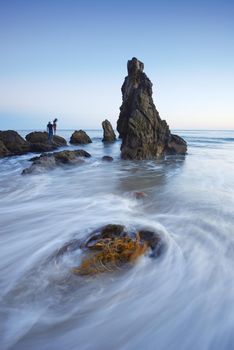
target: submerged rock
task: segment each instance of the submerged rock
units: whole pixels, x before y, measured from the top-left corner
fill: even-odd
[[[103,156],[102,159],[103,161],[112,162],[113,161],[113,157],[109,156]]]
[[[107,119],[102,122],[103,132],[103,140],[101,141],[106,142],[114,142],[116,140],[116,136],[112,127],[111,123],[110,123]]]
[[[138,192],[134,192],[134,195],[136,199],[142,199],[148,196],[147,195],[145,192],[140,192],[136,191]]]
[[[75,164],[75,165],[83,163],[83,160],[79,158],[82,157],[91,157],[91,155],[87,152],[83,150],[76,150],[72,151],[66,150],[64,151],[51,153],[49,154],[42,154],[41,156],[32,158],[31,161],[33,162],[31,166],[28,168],[24,169],[22,173],[23,175],[35,173],[40,173],[41,171],[53,169],[58,166],[60,166],[66,164]]]
[[[79,249],[83,252],[83,258],[79,266],[72,269],[73,273],[81,276],[88,275],[92,275],[105,272],[111,272],[128,267],[130,267],[137,262],[138,258],[147,253],[150,257],[155,257],[159,255],[162,244],[161,237],[156,233],[151,231],[143,230],[132,232],[128,232],[124,225],[117,225],[109,224],[92,232],[86,240],[82,241],[74,239],[71,241],[66,243],[55,255],[57,261],[64,255]]]
[[[1,150],[0,151],[1,156],[18,155],[24,154],[28,152],[30,152],[31,148],[30,143],[29,143],[25,140],[15,131],[11,130],[6,130],[8,131],[0,131]]]
[[[152,83],[143,71],[144,69],[144,64],[134,57],[132,60],[128,61],[128,76],[126,77],[122,87],[122,97],[123,101],[120,110],[119,118],[117,124],[117,129],[122,139],[121,152],[121,157],[124,159],[154,159],[166,154],[173,154],[177,153],[181,154],[185,154],[187,150],[187,146],[185,141],[177,135],[172,135],[165,120],[161,120],[158,112],[153,102],[152,95]]]
[[[75,131],[72,135],[70,139],[70,143],[73,144],[85,144],[92,143],[92,141],[85,131],[81,130],[77,131]]]

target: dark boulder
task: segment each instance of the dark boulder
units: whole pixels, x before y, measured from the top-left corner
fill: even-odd
[[[26,135],[26,139],[31,145],[31,151],[34,152],[49,152],[54,150],[60,147],[66,146],[67,144],[66,140],[62,137],[57,135],[54,135],[51,142],[49,142],[48,136],[48,132],[32,132]]]
[[[144,69],[144,64],[135,58],[134,58],[128,62],[128,76],[126,77],[122,87],[122,104],[120,108],[120,113],[117,125],[117,129],[122,139],[121,152],[121,157],[124,159],[154,159],[166,154],[174,154],[176,153],[185,154],[187,150],[187,146],[185,141],[179,137],[171,134],[168,126],[165,120],[161,120],[158,112],[153,102],[152,95],[152,83],[143,71]]]
[[[101,141],[106,142],[114,142],[116,140],[116,136],[112,127],[111,123],[107,120],[106,120],[102,122],[103,132],[103,140]]]
[[[70,139],[70,143],[73,144],[85,144],[92,143],[92,141],[85,131],[81,130],[77,131],[73,132],[73,133]]]
[[[40,155],[42,156],[32,158],[31,161],[32,161],[32,165],[28,168],[24,169],[22,173],[23,175],[27,174],[31,174],[34,173],[34,174],[42,172],[46,170],[50,170],[56,168],[57,166],[61,166],[65,164],[73,164],[75,165],[80,164],[84,162],[81,158],[82,157],[91,157],[91,155],[83,150],[77,150],[73,151],[65,150],[66,151],[57,152],[46,154],[47,153]]]
[[[15,131],[11,130],[6,130],[8,131],[0,131],[0,139],[2,146],[2,154],[3,156],[14,155],[19,155],[24,154],[28,152],[30,152],[30,143],[29,143]]]
[[[36,144],[34,143],[44,144],[48,143],[48,133],[46,132],[32,132],[26,135],[26,140],[31,143]],[[67,144],[66,140],[62,137],[54,134],[52,142],[59,147],[64,146],[68,145]]]
[[[150,247],[152,251],[150,256],[152,257],[156,257],[160,255],[165,247],[165,243],[164,245],[161,238],[157,233],[151,231],[145,230],[139,230],[139,233],[140,239],[147,243]]]

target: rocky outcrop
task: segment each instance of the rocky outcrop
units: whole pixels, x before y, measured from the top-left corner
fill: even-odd
[[[45,132],[31,132],[26,136],[26,140],[22,137],[15,131],[11,130],[5,131],[0,131],[0,157],[3,157],[16,155],[20,155],[31,152],[49,152],[54,150],[60,147],[68,145],[65,139],[59,136],[54,136],[51,144],[48,139],[48,134]]]
[[[0,131],[0,139],[1,143],[0,148],[0,156],[20,155],[25,153],[30,152],[31,148],[30,143],[26,141],[15,131],[11,130],[6,130],[8,131]]]
[[[85,144],[92,143],[92,141],[85,131],[81,130],[77,131],[75,131],[72,135],[70,139],[70,143],[73,144]]]
[[[36,143],[44,144],[48,142],[48,133],[46,132],[32,132],[26,135],[26,140],[31,143],[35,144]],[[67,144],[66,140],[62,137],[54,134],[52,142],[59,147],[62,146],[66,146]]]
[[[103,132],[103,140],[101,141],[106,142],[114,142],[116,140],[116,136],[112,127],[111,123],[110,123],[107,119],[102,122]]]
[[[83,160],[80,158],[83,157],[87,158],[92,156],[87,152],[83,150],[79,150],[71,151],[67,150],[65,151],[43,154],[41,156],[32,158],[31,161],[33,162],[31,166],[28,168],[24,169],[22,173],[23,175],[27,174],[31,174],[33,173],[35,174],[40,173],[46,170],[50,170],[56,168],[54,167],[61,166],[66,164],[70,165],[69,164],[75,165],[83,163]]]
[[[66,146],[67,144],[66,140],[63,137],[56,135],[53,136],[51,143],[49,141],[47,132],[32,132],[26,135],[26,139],[31,145],[31,151],[34,152],[49,152],[54,150],[60,147]]]
[[[158,112],[153,102],[152,95],[152,83],[143,71],[144,69],[144,64],[135,58],[132,58],[132,60],[128,61],[128,76],[126,77],[122,87],[122,104],[120,108],[120,113],[117,125],[117,129],[122,139],[121,152],[121,157],[124,159],[152,159],[157,158],[163,155],[179,153],[180,154],[185,154],[187,150],[187,146],[185,141],[177,135],[172,135],[165,120],[161,120]]]

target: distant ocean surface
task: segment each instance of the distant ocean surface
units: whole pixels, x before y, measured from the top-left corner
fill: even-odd
[[[101,142],[102,130],[86,130],[94,142],[80,147],[69,145],[69,149],[85,148],[92,156],[84,164],[74,167],[60,168],[37,175],[21,176],[22,170],[30,165],[28,160],[33,154],[0,159],[0,349],[27,350],[111,350],[230,350],[234,348],[234,131],[175,130],[188,142],[188,153],[185,157],[172,156],[156,161],[121,161],[120,156],[120,140],[107,146]],[[121,274],[102,275],[88,278],[81,282],[81,278],[76,276],[70,284],[65,281],[70,268],[79,264],[79,257],[76,253],[64,257],[58,266],[53,263],[53,255],[64,243],[76,238],[82,238],[95,229],[109,223],[122,224],[129,228],[145,227],[157,231],[165,240],[167,248],[158,259],[142,258],[135,267]],[[69,140],[73,130],[58,130],[58,134]],[[138,201],[134,195],[134,191],[144,191],[148,196]],[[101,161],[103,155],[113,156],[114,161],[110,163]],[[29,131],[20,131],[24,137]]]

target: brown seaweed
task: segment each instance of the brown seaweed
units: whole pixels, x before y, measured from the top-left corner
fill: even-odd
[[[150,247],[148,243],[141,240],[139,233],[138,232],[134,238],[128,236],[118,237],[110,236],[112,237],[101,238],[97,240],[91,244],[89,243],[87,250],[87,256],[84,257],[80,265],[80,266],[73,268],[72,271],[74,274],[83,275],[92,275],[105,272],[112,272],[118,269],[122,269],[126,266],[130,266],[135,263],[137,259],[141,256],[145,254]]]

